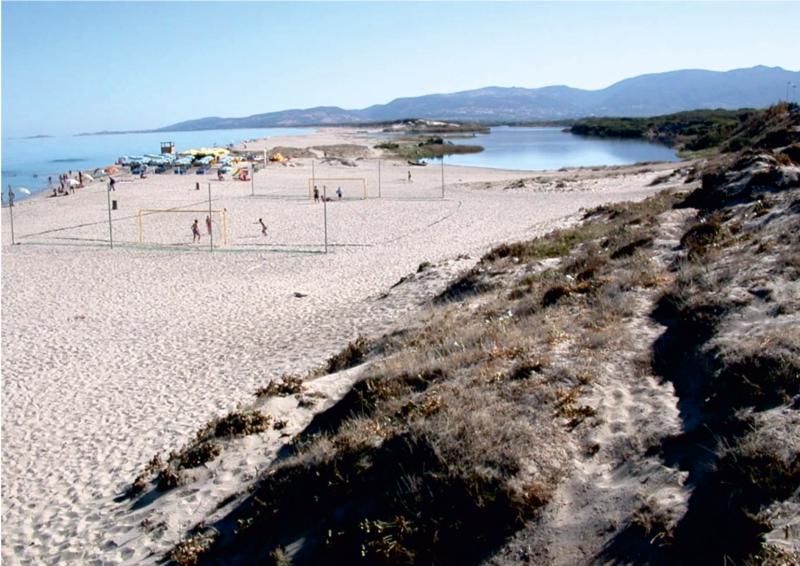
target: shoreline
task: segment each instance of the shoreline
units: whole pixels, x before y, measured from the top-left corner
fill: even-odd
[[[377,335],[413,322],[425,304],[457,274],[473,266],[485,251],[503,242],[531,238],[575,222],[583,210],[616,200],[640,200],[663,188],[649,184],[664,171],[689,167],[685,162],[605,171],[526,172],[444,166],[446,198],[441,198],[441,168],[416,168],[409,184],[406,164],[386,162],[381,170],[382,198],[354,198],[358,185],[347,185],[344,199],[318,205],[308,198],[309,178],[366,178],[371,192],[377,175],[374,159],[357,161],[355,169],[334,161],[315,163],[304,157],[292,165],[270,165],[256,174],[254,182],[203,180],[212,187],[214,209],[226,209],[230,253],[210,253],[204,230],[200,244],[192,244],[189,224],[202,213],[172,212],[148,217],[144,234],[161,240],[139,246],[135,210],[144,208],[203,210],[208,204],[206,190],[195,191],[195,175],[122,179],[111,196],[121,204],[113,216],[114,250],[108,248],[108,197],[104,183],[96,183],[67,198],[31,198],[14,207],[17,246],[11,247],[9,223],[2,222],[3,393],[3,561],[10,563],[152,563],[222,499],[245,488],[270,456],[262,450],[248,452],[249,440],[242,440],[238,460],[220,463],[189,498],[166,494],[143,508],[118,499],[154,454],[180,449],[207,421],[252,402],[255,390],[285,373],[303,374],[362,335]],[[321,131],[310,135],[263,139],[263,145],[312,147],[354,142],[339,132]],[[417,271],[423,261],[433,265],[410,284],[395,285]],[[323,210],[327,207],[329,253],[324,253]],[[142,526],[147,521],[165,528],[147,533]],[[260,233],[259,216],[268,224],[267,237]]]
[[[371,134],[381,134],[382,130],[371,128],[361,128],[354,126],[324,126],[315,128],[296,127],[297,131],[313,129],[313,133],[259,137],[234,144],[234,151],[241,153],[247,150],[261,151],[265,148],[271,148],[281,144],[270,144],[266,141],[273,139],[296,141],[306,136],[321,134],[341,135],[342,139],[354,144],[364,144],[369,143],[374,145],[387,140],[377,137],[371,137]],[[598,169],[643,166],[653,162],[637,162],[632,164],[616,165],[586,166],[575,166],[563,167],[559,171],[570,171],[586,169]],[[20,202],[42,195],[49,197],[53,187],[58,187],[58,183],[54,181],[51,185],[42,183],[41,187],[34,189],[32,195],[21,198],[18,192],[15,201]],[[524,169],[504,169],[500,167],[470,166],[464,166],[501,171],[518,171],[522,173],[545,173],[554,170]],[[115,162],[93,167],[77,169],[72,172],[72,178],[77,179],[78,170],[83,173],[93,175],[96,169],[117,166]],[[202,130],[190,132],[176,132],[182,134],[200,133],[204,134],[228,130]],[[70,137],[94,137],[108,135],[103,133],[74,135]],[[114,135],[145,134],[153,134],[153,132],[121,132]],[[47,138],[33,137],[20,139],[28,141],[35,141],[39,139],[50,139],[58,136],[48,136]],[[692,161],[692,158],[681,158],[677,163]],[[147,153],[145,149],[141,149],[137,154],[143,154]],[[39,174],[43,180],[47,174]],[[57,178],[59,173],[49,175]],[[121,156],[115,156],[114,162]],[[432,163],[428,166],[435,166],[438,164]],[[396,158],[404,163],[404,159]],[[252,145],[245,148],[248,143]],[[293,128],[281,128],[287,130]]]
[[[92,173],[95,169],[113,166],[121,155],[140,155],[159,152],[158,142],[170,138],[174,140],[179,151],[192,147],[219,145],[227,144],[229,140],[281,135],[290,128],[260,128],[233,130],[207,130],[192,132],[170,132],[161,137],[161,133],[124,134],[125,142],[116,139],[111,150],[114,155],[107,155],[106,146],[80,140],[101,138],[105,136],[79,136],[75,135],[53,136],[49,138],[11,138],[4,140],[10,144],[6,149],[4,172],[5,186],[2,190],[6,193],[10,180],[15,192],[19,186],[27,187],[37,194],[46,193],[54,186],[58,186],[57,179],[59,174],[67,173],[71,168],[75,177],[78,171]],[[77,150],[66,153],[63,148],[64,144],[77,145]],[[46,181],[50,175],[56,183],[49,188]],[[145,139],[139,140],[133,136],[155,137],[155,141]],[[298,127],[294,129],[312,133],[314,129]],[[44,161],[30,158],[34,155],[44,155]],[[35,174],[39,179],[31,178]]]

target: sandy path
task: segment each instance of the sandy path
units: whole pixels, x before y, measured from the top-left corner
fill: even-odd
[[[311,168],[307,160],[296,167],[269,168],[257,175],[255,184],[204,179],[201,192],[194,191],[195,178],[161,176],[117,184],[113,251],[97,243],[108,238],[106,191],[99,184],[65,198],[38,198],[15,207],[15,233],[22,245],[10,247],[10,231],[4,215],[2,261],[2,559],[5,564],[51,563],[104,564],[141,562],[150,550],[137,545],[123,524],[124,507],[113,501],[153,455],[179,448],[208,420],[252,399],[253,390],[285,372],[303,373],[361,334],[384,331],[418,309],[424,297],[411,295],[404,305],[370,300],[426,261],[437,263],[467,253],[474,259],[453,263],[453,269],[466,268],[491,245],[538,235],[573,216],[579,209],[614,200],[642,199],[656,189],[646,186],[658,173],[579,179],[558,190],[553,183],[503,190],[510,181],[542,174],[445,167],[446,198],[441,199],[441,169],[437,167],[415,168],[413,185],[406,182],[407,167],[382,163],[382,199],[348,200],[328,204],[329,253],[323,252],[322,207],[303,198]],[[190,215],[164,215],[148,223],[148,233],[170,245],[137,247],[136,208],[207,207],[207,183],[212,182],[213,207],[227,209],[229,245],[216,253],[206,253],[207,241],[191,246]],[[316,163],[316,175],[365,177],[373,191],[378,163],[364,160],[356,169]],[[322,134],[293,140],[271,140],[277,145],[332,143],[337,135]],[[254,223],[263,216],[270,227],[266,239]]]

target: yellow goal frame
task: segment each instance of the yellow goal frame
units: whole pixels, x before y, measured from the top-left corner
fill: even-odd
[[[315,184],[319,185],[319,182],[326,182],[345,181],[360,181],[362,185],[363,199],[366,200],[367,198],[367,185],[366,178],[313,178],[308,178],[308,198],[311,199],[313,198],[313,185]]]
[[[143,209],[137,210],[138,226],[138,238],[139,244],[143,244],[144,240],[143,221],[143,216],[151,214],[170,213],[178,213],[210,214],[219,214],[222,220],[222,226],[221,230],[222,238],[222,245],[227,245],[227,210],[197,210],[175,209]]]

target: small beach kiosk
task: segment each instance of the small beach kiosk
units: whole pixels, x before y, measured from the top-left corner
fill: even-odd
[[[175,146],[174,142],[161,142],[161,153],[164,154],[175,154],[176,152]]]

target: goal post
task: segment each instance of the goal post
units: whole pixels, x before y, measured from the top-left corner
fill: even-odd
[[[151,243],[171,245],[184,242],[191,238],[191,226],[194,220],[198,220],[200,234],[204,237],[208,237],[208,230],[206,218],[211,218],[211,230],[215,241],[227,246],[227,209],[217,210],[155,209],[142,209],[137,211],[138,229],[138,244]]]
[[[367,199],[367,185],[366,178],[308,178],[308,198],[313,200],[313,194],[314,184],[319,190],[320,198],[323,194],[323,185],[328,187],[327,196],[332,199],[337,199],[336,189],[341,188],[343,193],[343,198],[353,198],[353,194],[360,195],[356,198]]]

